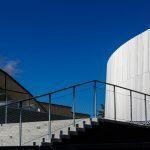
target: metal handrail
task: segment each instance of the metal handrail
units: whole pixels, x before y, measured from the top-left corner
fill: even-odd
[[[13,102],[8,103],[4,105],[0,106],[0,108],[4,108],[5,106],[6,112],[5,116],[6,120],[5,123],[7,123],[7,107],[11,105],[18,104],[19,104],[19,123],[18,121],[19,127],[19,144],[21,147],[22,143],[22,122],[23,122],[22,118],[23,102],[34,99],[35,100],[41,97],[49,96],[48,97],[48,101],[49,99],[48,106],[48,132],[50,143],[52,136],[51,138],[52,133],[51,128],[51,107],[52,103],[51,102],[52,98],[52,94],[54,94],[68,90],[72,89],[72,117],[73,121],[72,123],[75,128],[76,126],[76,92],[79,90],[76,90],[77,87],[89,84],[91,85],[92,82],[92,84],[94,89],[93,94],[93,106],[94,106],[92,110],[93,110],[94,117],[97,118],[97,83],[104,85],[105,85],[105,89],[107,92],[107,89],[106,89],[108,85],[111,86],[112,86],[113,90],[114,109],[114,120],[117,120],[116,109],[117,111],[116,104],[116,88],[118,88],[126,90],[130,92],[130,113],[131,121],[133,121],[132,118],[132,92],[133,92],[144,95],[145,117],[145,122],[147,122],[147,101],[146,96],[150,96],[150,95],[145,93],[134,90],[117,85],[110,83],[105,82],[97,80],[90,80],[92,81],[82,82],[84,83],[75,84],[71,86],[70,86],[44,94],[36,96],[34,96],[24,99]]]
[[[103,84],[108,85],[119,88],[133,92],[144,95],[149,96],[150,96],[150,95],[142,92],[138,91],[128,88],[123,87],[115,84],[105,82],[98,80],[91,80],[89,81],[77,84],[71,85],[73,86],[68,86],[68,87],[57,90],[51,92],[45,93],[47,94],[43,94],[36,96],[35,96],[28,98],[20,100],[7,104],[0,106],[0,108],[5,107],[9,105],[15,104],[20,102],[24,102],[30,100],[35,99],[46,96],[54,94],[60,92],[70,89],[75,88],[73,87],[77,87],[87,84],[94,82],[93,83],[95,82]]]
[[[5,107],[9,105],[15,104],[20,102],[24,102],[29,100],[36,99],[42,97],[47,96],[51,94],[53,94],[67,90],[72,88],[75,87],[81,86],[86,84],[94,82],[96,80],[90,80],[92,81],[85,82],[78,84],[74,84],[76,85],[71,86],[61,89],[51,92],[49,92],[45,94],[40,95],[28,98],[16,101],[5,105],[0,106],[0,108]]]
[[[117,87],[118,88],[119,88],[130,91],[140,94],[150,96],[150,95],[142,92],[138,91],[128,88],[123,87],[115,84],[105,82],[97,80],[94,81],[98,82],[99,82],[99,83],[108,85]]]

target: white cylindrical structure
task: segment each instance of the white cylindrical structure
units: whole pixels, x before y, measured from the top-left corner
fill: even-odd
[[[144,32],[133,38],[117,49],[111,56],[107,64],[107,82],[138,91],[145,93],[150,94],[150,30],[148,30]],[[132,106],[131,103],[130,91],[126,90],[123,90],[119,88],[116,88],[116,119],[118,120],[127,121],[131,121],[131,109],[132,111],[132,120],[135,121],[145,121],[145,114],[147,110],[147,120],[150,120],[150,97],[148,96],[145,98],[147,99],[146,108],[147,109],[145,112],[145,104],[144,95],[135,93],[136,92],[132,92]],[[107,85],[106,90],[105,111],[105,118],[112,119],[114,118],[114,98],[113,87]]]

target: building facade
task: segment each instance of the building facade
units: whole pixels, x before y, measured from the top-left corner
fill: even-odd
[[[2,105],[10,103],[21,100],[25,99],[29,99],[29,98],[33,97],[31,93],[27,90],[13,78],[7,73],[0,69],[0,105]],[[38,101],[35,100],[37,99],[32,99],[28,101],[23,103],[23,108],[25,109],[29,109],[34,111],[45,112],[44,108],[40,105]]]
[[[148,30],[138,35],[127,42],[117,49],[111,56],[108,61],[107,66],[107,82],[138,91],[148,94],[150,94],[150,30]],[[131,114],[130,95],[130,91],[121,89],[120,88],[116,88],[116,119],[119,120],[129,121],[131,118]],[[133,121],[144,121],[145,119],[145,104],[144,99],[145,99],[144,95],[132,92],[132,117]],[[113,87],[107,85],[106,90],[105,115],[106,118],[113,119],[114,117],[114,104]],[[146,97],[147,101],[147,107],[146,105],[147,111],[147,120],[150,120],[150,97],[148,96]]]
[[[32,94],[6,72],[0,69],[0,116],[0,122],[1,124],[6,123],[14,123],[19,122],[19,117],[20,113],[19,108],[19,103],[13,103],[21,100],[30,99],[28,100],[23,102],[22,105],[22,120],[23,122],[42,121],[47,121],[49,118],[49,103],[43,102],[41,102],[34,98]],[[72,107],[64,106],[66,105],[51,104],[50,111],[51,109],[51,119],[54,120],[71,119],[73,118]],[[85,118],[89,117],[89,115],[76,112],[75,111],[76,117],[77,118]],[[12,104],[7,106],[9,107],[5,107],[1,105],[9,104],[11,103]]]

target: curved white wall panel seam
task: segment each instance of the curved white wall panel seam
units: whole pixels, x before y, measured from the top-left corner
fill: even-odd
[[[150,30],[148,30],[144,32],[133,38],[124,44],[120,47],[113,53],[108,61],[107,66],[107,82],[122,86],[128,88],[138,91],[144,92],[145,93],[150,94]],[[131,121],[131,112],[129,91],[127,91],[120,89],[116,88],[116,101],[116,116],[117,120]],[[144,96],[136,93],[133,93],[132,108],[133,112],[132,113],[133,121],[145,121],[145,109]],[[106,89],[105,113],[105,118],[114,118],[114,97],[112,91],[110,94],[109,90],[113,90],[113,87],[107,86]],[[150,101],[148,101],[147,104],[147,119],[150,120]],[[150,97],[147,97],[148,100],[150,100]]]

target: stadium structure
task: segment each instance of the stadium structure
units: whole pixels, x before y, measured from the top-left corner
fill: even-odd
[[[41,95],[34,96],[7,73],[0,69],[0,149],[5,150],[9,149],[38,150],[43,150],[47,149],[52,150],[88,150],[95,150],[99,149],[103,150],[108,149],[121,150],[132,149],[141,150],[141,148],[146,149],[150,149],[150,70],[150,30],[148,30],[128,41],[114,52],[108,61],[107,68],[107,82],[96,80],[89,81],[72,85],[58,90],[45,93]]]

